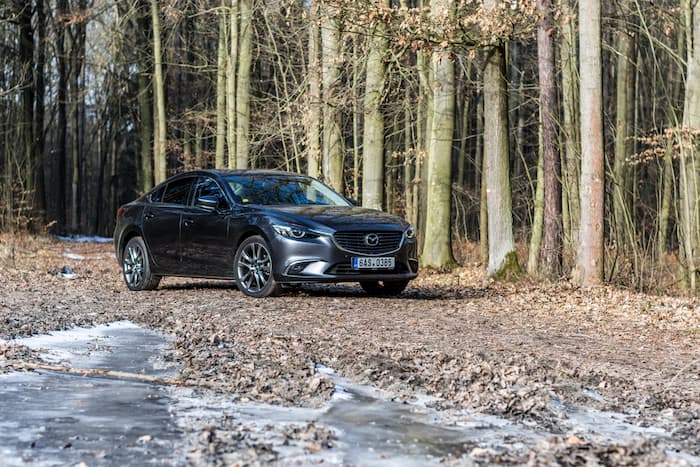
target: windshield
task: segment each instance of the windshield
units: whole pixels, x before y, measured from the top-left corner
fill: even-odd
[[[317,205],[350,206],[349,202],[343,197],[315,179],[303,177],[298,177],[267,175],[232,175],[225,178],[234,195],[234,201],[239,204],[276,205]]]

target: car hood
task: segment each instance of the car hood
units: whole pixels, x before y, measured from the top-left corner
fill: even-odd
[[[378,210],[348,206],[266,206],[260,209],[267,214],[291,222],[309,226],[313,228],[324,227],[329,227],[334,230],[358,230],[375,229],[402,230],[408,227],[408,223],[398,216],[391,215]]]

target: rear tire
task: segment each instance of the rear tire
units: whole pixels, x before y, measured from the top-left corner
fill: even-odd
[[[260,236],[256,235],[248,238],[241,243],[236,253],[234,261],[234,274],[239,290],[250,297],[260,298],[277,295],[281,292],[281,286],[274,280],[272,260],[269,248],[264,238]]]
[[[131,291],[153,290],[158,287],[161,277],[153,274],[150,263],[147,249],[143,240],[140,236],[130,239],[123,251],[122,260],[122,270],[124,279],[127,286]]]
[[[370,295],[377,296],[396,296],[401,294],[407,286],[409,282],[408,280],[388,280],[386,281],[361,281],[360,284],[363,289]]]

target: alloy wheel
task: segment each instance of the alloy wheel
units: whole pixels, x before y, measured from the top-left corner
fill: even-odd
[[[146,265],[145,262],[145,257],[143,249],[137,244],[130,244],[124,256],[123,265],[124,276],[127,283],[131,288],[137,288],[139,284],[143,281],[144,270]]]
[[[251,293],[257,293],[263,290],[270,279],[271,275],[272,263],[270,255],[265,245],[258,242],[252,242],[244,246],[240,254],[237,266],[238,270],[238,276],[241,286]]]

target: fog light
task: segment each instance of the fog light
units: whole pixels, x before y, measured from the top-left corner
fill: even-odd
[[[288,275],[297,275],[302,274],[304,270],[307,266],[313,262],[314,261],[304,261],[300,262],[294,263],[288,267],[287,272]]]

